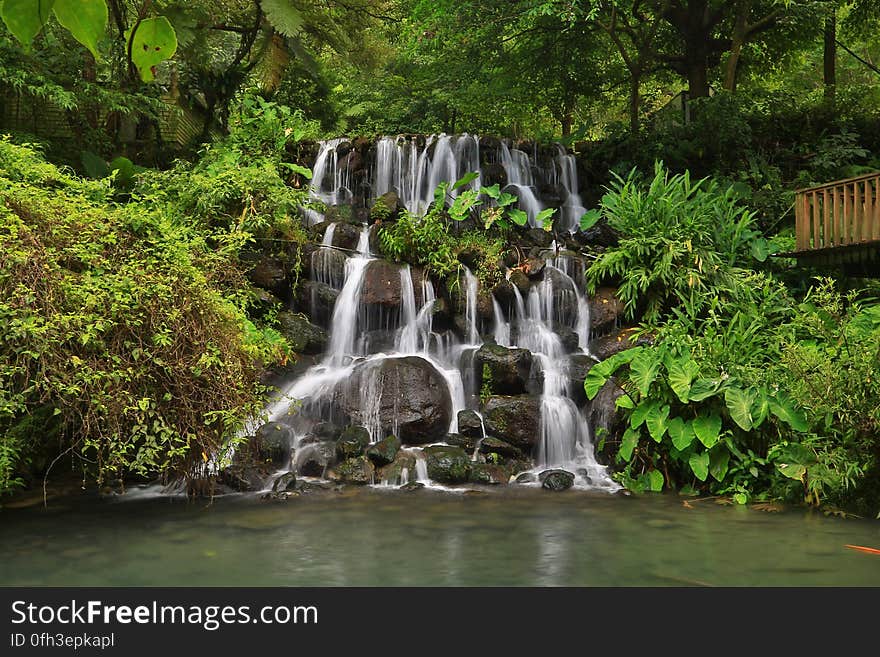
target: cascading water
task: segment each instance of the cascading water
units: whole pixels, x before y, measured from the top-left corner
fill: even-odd
[[[328,348],[319,362],[287,385],[269,411],[270,419],[291,427],[295,465],[317,448],[321,425],[338,421],[365,427],[373,444],[406,431],[406,396],[415,390],[404,390],[392,364],[418,361],[440,385],[450,413],[445,435],[457,434],[459,413],[468,408],[480,418],[480,433],[468,457],[478,463],[482,458],[480,448],[487,435],[480,400],[476,357],[483,344],[483,321],[480,314],[478,279],[464,266],[460,279],[461,309],[459,329],[434,327],[438,297],[432,281],[419,270],[385,262],[370,252],[370,227],[362,227],[354,254],[334,247],[339,224],[331,223],[326,227],[321,244],[311,256],[310,278],[339,292],[331,312]],[[584,294],[584,261],[559,252],[554,241],[551,252],[542,254],[546,263],[541,280],[531,283],[526,300],[515,286],[512,309],[491,295],[491,341],[502,347],[527,349],[532,355],[533,373],[540,385],[540,419],[533,455],[537,471],[561,467],[576,474],[576,485],[613,491],[617,487],[594,457],[589,424],[570,395],[569,359],[573,353],[588,354],[590,331],[589,303]],[[480,176],[468,185],[477,190],[488,176],[481,165],[489,162],[504,170],[504,189],[516,193],[531,220],[545,207],[535,191],[543,184],[564,188],[556,232],[574,228],[580,207],[574,158],[562,149],[539,165],[523,150],[509,147],[505,141],[482,143],[479,137],[438,135],[423,140],[384,136],[375,144],[375,162],[369,166],[368,185],[373,198],[394,191],[410,213],[423,214],[431,203],[435,187],[475,170]],[[314,166],[310,195],[328,205],[351,202],[354,179],[346,158],[337,156],[343,140],[323,141]],[[405,464],[381,484],[430,483],[425,449],[404,441]],[[381,300],[387,289],[399,288],[398,299],[392,306]],[[562,335],[577,335],[576,346]],[[394,391],[393,405],[388,407],[389,389]]]

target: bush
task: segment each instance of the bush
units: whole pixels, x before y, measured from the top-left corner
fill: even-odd
[[[28,460],[42,451],[70,452],[98,482],[127,473],[196,476],[205,471],[207,461],[233,441],[244,421],[262,409],[262,390],[256,383],[263,364],[284,356],[284,343],[274,332],[258,330],[244,315],[241,302],[223,289],[237,290],[245,284],[234,257],[247,235],[227,238],[222,248],[212,248],[208,242],[216,242],[207,231],[182,224],[159,203],[112,204],[107,181],[81,181],[47,164],[29,148],[1,141],[0,150],[0,310],[0,490],[22,482]],[[44,431],[57,423],[59,444],[47,447]],[[54,422],[34,422],[37,414]]]

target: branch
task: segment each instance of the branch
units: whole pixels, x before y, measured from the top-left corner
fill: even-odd
[[[864,59],[841,42],[839,40],[835,39],[836,44],[857,60],[874,72],[880,75],[880,68],[868,61]]]

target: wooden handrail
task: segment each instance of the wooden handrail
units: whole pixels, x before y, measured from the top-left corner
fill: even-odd
[[[795,198],[796,236],[798,251],[824,249],[880,240],[880,172],[878,172],[797,190]]]

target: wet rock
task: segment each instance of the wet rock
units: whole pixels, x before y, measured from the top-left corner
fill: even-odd
[[[598,362],[591,356],[584,354],[572,354],[569,358],[569,362],[568,375],[570,384],[569,386],[572,400],[579,406],[583,405],[587,400],[583,387],[584,381],[591,368]]]
[[[297,481],[295,473],[291,472],[286,472],[276,479],[273,484],[272,491],[275,493],[285,492],[295,490]]]
[[[343,429],[336,424],[332,422],[319,422],[312,430],[312,434],[320,441],[337,441]]]
[[[386,482],[391,485],[401,485],[405,479],[408,481],[415,479],[415,457],[410,453],[406,451],[399,451],[396,456],[393,462],[388,464],[377,470],[376,475],[376,480],[380,482]]]
[[[370,211],[370,221],[393,221],[403,207],[397,193],[393,191],[390,191],[377,198]]]
[[[619,245],[619,234],[608,224],[607,219],[602,218],[593,226],[586,231],[579,231],[575,233],[575,237],[582,245],[591,245],[605,247],[613,247]]]
[[[258,318],[264,318],[270,313],[279,308],[283,302],[277,297],[269,291],[256,286],[253,290],[253,304],[251,308],[252,315]]]
[[[526,471],[528,472],[523,472],[517,475],[515,479],[515,483],[520,484],[536,483],[538,480],[538,476],[534,472]]]
[[[610,287],[600,287],[589,299],[590,307],[591,329],[594,334],[606,333],[614,329],[624,314],[623,304],[617,296],[617,289]]]
[[[257,429],[255,433],[255,443],[259,460],[279,464],[286,462],[289,457],[290,447],[293,440],[293,434],[290,428],[278,422],[268,422]]]
[[[498,183],[500,190],[506,186],[508,181],[507,173],[502,164],[496,163],[482,165],[481,174],[481,181],[483,185],[488,187]]]
[[[483,376],[483,383],[488,386],[492,393],[504,395],[514,395],[526,392],[526,386],[532,366],[532,354],[526,349],[511,348],[490,344],[484,344],[476,353],[475,361],[477,372]]]
[[[370,435],[367,429],[361,426],[348,426],[341,434],[336,444],[337,454],[340,460],[344,460],[363,455],[370,442]]]
[[[546,262],[543,258],[531,256],[521,265],[521,270],[531,279],[535,279],[540,278],[546,266]]]
[[[538,440],[540,417],[540,399],[536,396],[493,396],[486,403],[483,412],[487,433],[497,437],[529,454]]]
[[[423,489],[425,487],[424,483],[416,481],[411,481],[406,484],[400,486],[400,490],[409,492]]]
[[[332,245],[336,247],[352,250],[356,250],[359,240],[362,227],[342,221],[336,224],[333,236]]]
[[[458,413],[458,430],[461,435],[473,439],[480,439],[483,435],[482,422],[478,414],[472,410],[463,410]]]
[[[450,484],[463,483],[468,481],[472,466],[469,455],[460,447],[434,445],[424,448],[426,457],[428,474],[433,481]]]
[[[515,302],[515,295],[512,284],[507,279],[503,279],[492,288],[492,295],[495,297],[502,308],[507,308],[512,306]]]
[[[543,248],[549,247],[553,241],[553,237],[552,233],[546,231],[542,228],[533,227],[528,229],[523,236],[523,242],[529,246],[535,246]]]
[[[559,469],[553,469],[541,472],[538,477],[543,489],[554,491],[563,491],[573,486],[575,477],[573,473]]]
[[[328,473],[327,477],[333,481],[341,483],[359,485],[368,485],[373,483],[374,471],[372,463],[364,455],[347,459],[335,465]]]
[[[486,463],[476,463],[472,465],[470,475],[470,482],[475,483],[492,485],[507,484],[510,477],[510,471],[503,466]]]
[[[278,330],[287,341],[293,351],[297,353],[316,355],[323,353],[328,341],[328,333],[321,328],[309,322],[307,318],[301,315],[286,311],[281,311],[278,315]]]
[[[638,330],[633,327],[629,327],[611,331],[613,332],[595,339],[590,342],[590,351],[599,360],[604,360],[627,349],[637,346],[652,344],[652,337],[649,335],[643,335],[637,338],[633,334]]]
[[[443,442],[452,446],[460,447],[470,454],[475,450],[479,437],[471,437],[458,433],[460,434],[447,434],[443,441]]]
[[[522,296],[525,297],[529,292],[531,285],[530,279],[522,269],[516,268],[518,269],[512,269],[509,276],[508,281],[517,288]]]
[[[401,303],[401,266],[387,261],[378,259],[371,262],[367,267],[364,278],[360,299],[362,303],[378,305],[388,307],[399,308]],[[424,272],[419,268],[415,267],[410,269],[415,299],[416,307],[420,307],[423,303],[422,294]]]
[[[587,409],[587,419],[594,432],[594,441],[605,440],[605,450],[596,454],[599,462],[611,463],[617,450],[619,439],[625,429],[625,418],[622,411],[617,408],[616,401],[621,395],[625,394],[612,377],[599,391],[595,398],[589,402]]]
[[[330,325],[334,306],[339,295],[339,291],[323,283],[307,280],[300,283],[297,290],[295,300],[295,310],[307,314],[313,323],[326,328]]]
[[[365,455],[374,464],[380,467],[389,464],[393,462],[401,446],[400,439],[392,435],[385,438],[367,448]]]
[[[452,403],[446,380],[428,361],[416,356],[390,358],[362,363],[355,368],[347,381],[343,382],[337,390],[336,401],[341,410],[356,423],[364,423],[369,415],[377,418],[382,428],[388,432],[396,431],[401,441],[406,444],[422,444],[436,441],[446,434],[451,421]]]
[[[336,457],[336,448],[335,443],[328,441],[323,441],[304,446],[297,450],[295,457],[296,469],[299,474],[306,476],[319,477],[323,477],[327,469],[334,464]]]
[[[479,450],[482,454],[487,455],[496,454],[500,457],[506,459],[523,460],[525,456],[522,451],[506,442],[492,436],[488,436],[481,441]]]
[[[283,260],[277,257],[265,256],[259,259],[247,273],[249,280],[256,285],[283,299],[290,297],[290,284],[287,270]]]

